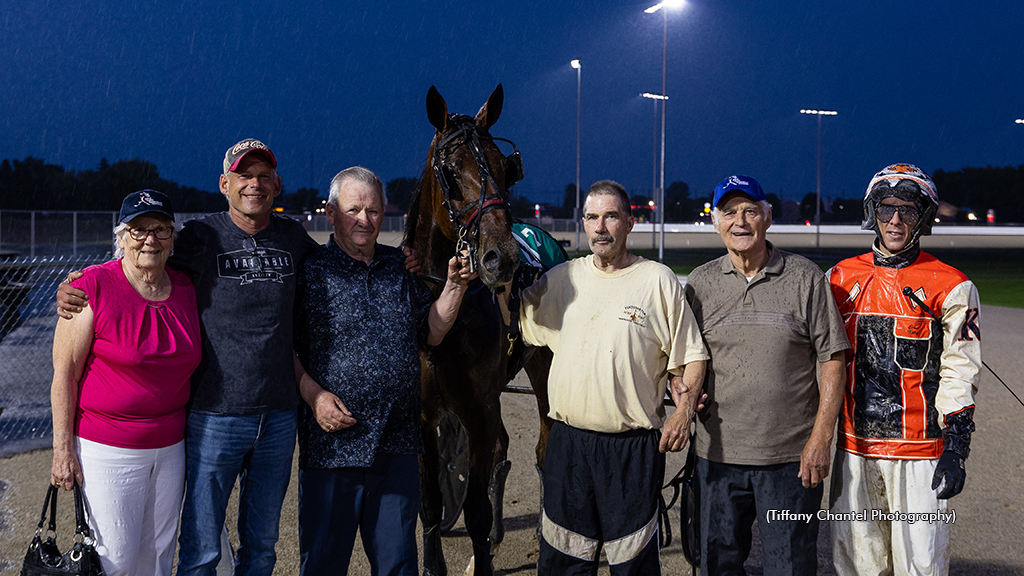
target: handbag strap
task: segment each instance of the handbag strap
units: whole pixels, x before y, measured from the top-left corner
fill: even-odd
[[[81,490],[76,480],[73,485],[74,493],[76,520],[76,534],[81,534],[86,538],[90,538],[90,530],[87,523],[85,513],[83,501],[84,497],[81,493]]]
[[[56,504],[58,487],[51,485],[48,488],[44,502],[40,519],[37,528],[37,533],[41,533],[45,522],[47,521],[49,511],[49,524],[48,529],[52,532],[56,533]]]

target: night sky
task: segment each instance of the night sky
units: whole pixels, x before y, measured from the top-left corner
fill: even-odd
[[[524,156],[526,176],[516,192],[535,201],[560,202],[563,188],[575,180],[576,74],[568,62],[582,59],[582,186],[606,177],[620,181],[634,194],[648,194],[653,182],[654,104],[638,94],[661,91],[662,15],[642,12],[653,0],[365,2],[361,0],[236,2],[140,0],[10,0],[0,4],[0,158],[21,159],[29,155],[72,169],[92,169],[105,157],[112,162],[136,157],[156,163],[162,177],[214,192],[224,150],[243,137],[261,138],[276,152],[287,191],[311,185],[324,191],[336,171],[360,163],[385,179],[419,176],[433,132],[423,104],[429,85],[436,85],[452,111],[473,114],[500,81],[505,89],[505,108],[492,134],[516,141]],[[816,118],[798,113],[801,108],[835,109],[840,115],[823,119],[823,197],[860,196],[872,174],[886,164],[906,160],[927,170],[1024,164],[1024,101],[1024,3],[1017,0],[964,1],[696,0],[668,13],[668,112],[666,182],[684,180],[695,196],[709,194],[717,181],[735,171],[756,176],[767,191],[796,200],[815,190]]]

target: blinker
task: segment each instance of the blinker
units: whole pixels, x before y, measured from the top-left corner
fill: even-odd
[[[521,154],[517,148],[512,153],[505,157],[505,185],[506,189],[510,188],[522,180],[524,176],[524,171]]]

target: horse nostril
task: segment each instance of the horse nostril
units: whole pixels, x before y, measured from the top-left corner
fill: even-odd
[[[496,273],[498,270],[500,262],[500,256],[497,250],[492,249],[485,252],[482,259],[482,263],[485,269],[492,273]]]

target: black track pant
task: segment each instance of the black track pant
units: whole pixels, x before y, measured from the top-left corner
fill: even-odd
[[[698,457],[696,468],[695,496],[698,502],[701,556],[701,575],[706,576],[741,576],[746,574],[744,566],[752,545],[752,525],[756,517],[764,553],[763,571],[766,576],[787,576],[812,575],[817,573],[816,544],[819,526],[817,515],[823,495],[823,482],[814,488],[804,488],[799,477],[799,462],[765,466],[733,465],[713,462]]]
[[[538,572],[540,576],[589,575],[597,573],[599,553],[603,546],[613,576],[626,575],[661,575],[658,541],[658,496],[664,475],[665,459],[658,449],[661,433],[657,430],[639,430],[616,434],[597,433],[578,429],[556,422],[549,436],[544,474],[544,503]]]

